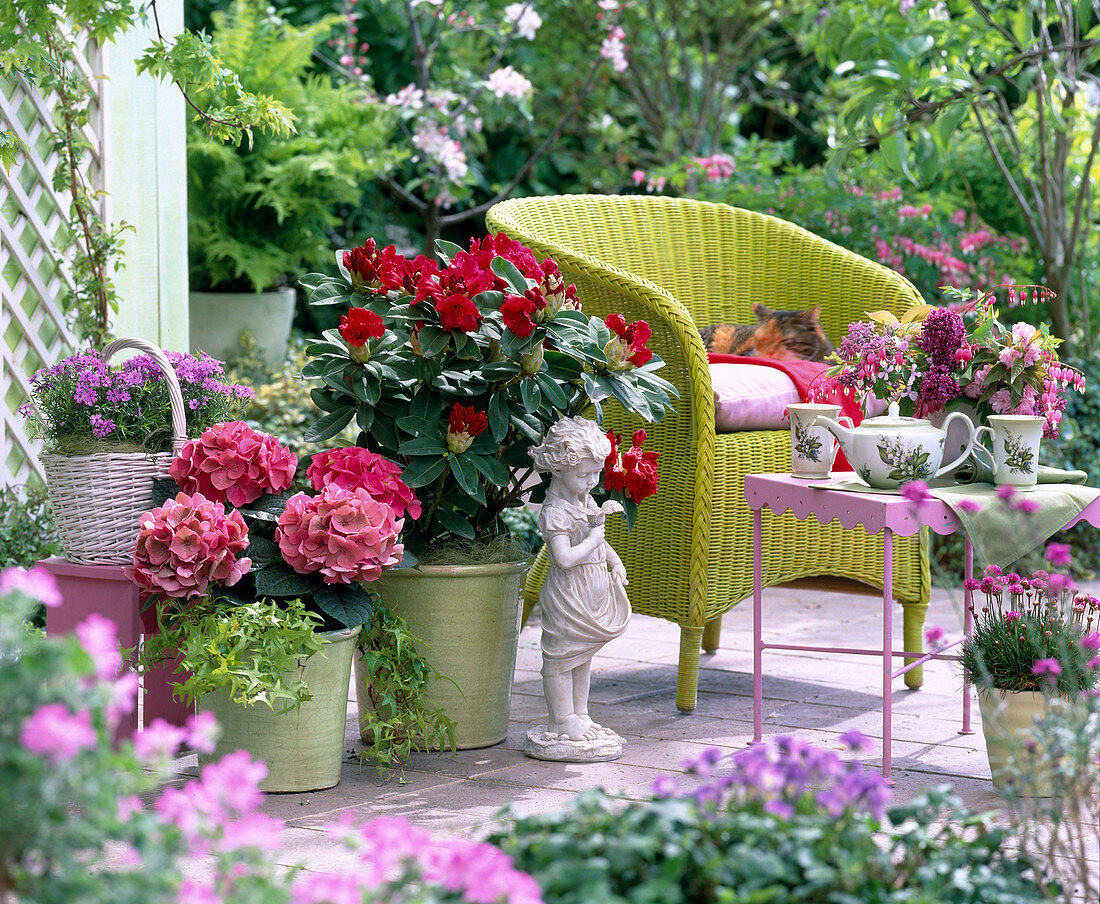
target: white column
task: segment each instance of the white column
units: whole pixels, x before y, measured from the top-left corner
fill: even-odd
[[[134,228],[124,234],[122,257],[124,267],[114,275],[121,302],[112,327],[118,337],[140,337],[171,350],[188,349],[188,309],[185,105],[177,85],[136,73],[134,61],[156,35],[151,18],[147,26],[139,25],[105,49],[105,70],[109,79],[104,116],[106,214],[108,222],[124,221]],[[169,40],[183,29],[183,0],[159,0],[157,7],[163,36]]]

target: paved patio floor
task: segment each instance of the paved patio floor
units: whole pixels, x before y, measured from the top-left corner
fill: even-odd
[[[350,811],[364,819],[383,814],[400,815],[435,832],[482,836],[501,820],[503,807],[523,815],[559,807],[583,789],[597,785],[630,796],[645,796],[658,774],[683,772],[683,761],[711,745],[732,752],[747,746],[752,736],[752,616],[750,600],[725,615],[721,650],[702,659],[697,710],[683,715],[674,706],[679,628],[659,619],[635,615],[625,635],[608,645],[593,662],[590,715],[629,741],[620,761],[585,765],[535,761],[522,755],[524,731],[546,718],[540,675],[539,628],[533,623],[521,632],[508,737],[496,747],[448,754],[414,754],[402,773],[381,777],[373,766],[358,764],[359,742],[354,700],[350,703],[342,777],[338,787],[320,793],[269,795],[262,809],[286,821],[286,862],[308,863],[310,869],[335,870],[353,865],[354,857],[323,833],[324,826]],[[971,809],[999,809],[1001,801],[992,787],[976,703],[973,708],[975,734],[960,736],[961,680],[955,662],[934,661],[925,666],[925,686],[914,692],[897,679],[893,695],[895,796],[905,800],[923,787],[948,781]],[[838,734],[855,728],[877,740],[874,748],[862,757],[870,765],[880,765],[882,735],[879,658],[799,653],[765,652],[764,735],[791,734],[839,749]],[[783,636],[767,630],[766,639],[781,642],[874,647],[881,637],[881,597],[853,584],[838,581],[825,590],[812,586],[773,588],[765,592],[765,624],[777,626]],[[961,599],[935,589],[926,624],[943,626],[952,638],[961,636]],[[901,607],[895,617],[896,647],[901,643]],[[193,772],[193,757],[182,765]],[[1094,858],[1100,863],[1100,839]]]

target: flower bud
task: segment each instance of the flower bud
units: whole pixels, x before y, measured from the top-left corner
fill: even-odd
[[[369,360],[370,356],[370,352],[368,344],[359,347],[353,346],[349,347],[349,357],[354,363],[363,364]]]
[[[529,376],[533,375],[541,369],[544,359],[544,347],[541,341],[535,344],[533,349],[522,357],[521,362],[521,369],[524,375]]]

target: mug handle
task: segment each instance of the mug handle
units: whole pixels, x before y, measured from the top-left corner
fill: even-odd
[[[960,455],[953,461],[940,467],[935,473],[935,477],[945,474],[964,462],[971,453],[981,429],[989,429],[988,427],[980,428],[975,428],[967,415],[960,411],[954,411],[949,414],[943,423],[941,429],[946,433],[948,425],[953,419],[960,418],[966,421],[971,428],[969,440]]]
[[[832,455],[830,461],[830,472],[835,464],[835,460],[840,448],[839,442],[832,436]],[[845,425],[850,429],[854,429],[854,425],[850,416],[843,415],[835,418],[836,422]]]
[[[979,437],[986,432],[990,435],[990,443],[992,444],[994,435],[992,427],[986,425],[982,425],[975,430],[974,437],[974,447],[982,450],[989,458],[990,462],[995,462],[995,458],[990,448],[979,442]]]

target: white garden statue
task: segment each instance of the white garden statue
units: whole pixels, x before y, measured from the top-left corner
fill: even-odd
[[[599,507],[589,493],[595,488],[612,445],[596,423],[582,416],[559,420],[549,430],[543,443],[529,451],[537,469],[552,476],[537,523],[548,550],[549,570],[540,594],[542,624],[543,686],[550,722],[527,732],[524,753],[538,759],[578,762],[597,762],[619,758],[624,742],[616,733],[592,721],[588,712],[591,659],[605,644],[624,633],[631,613],[625,589],[627,578],[622,561],[603,536],[606,515],[623,511],[620,504],[610,500]]]

